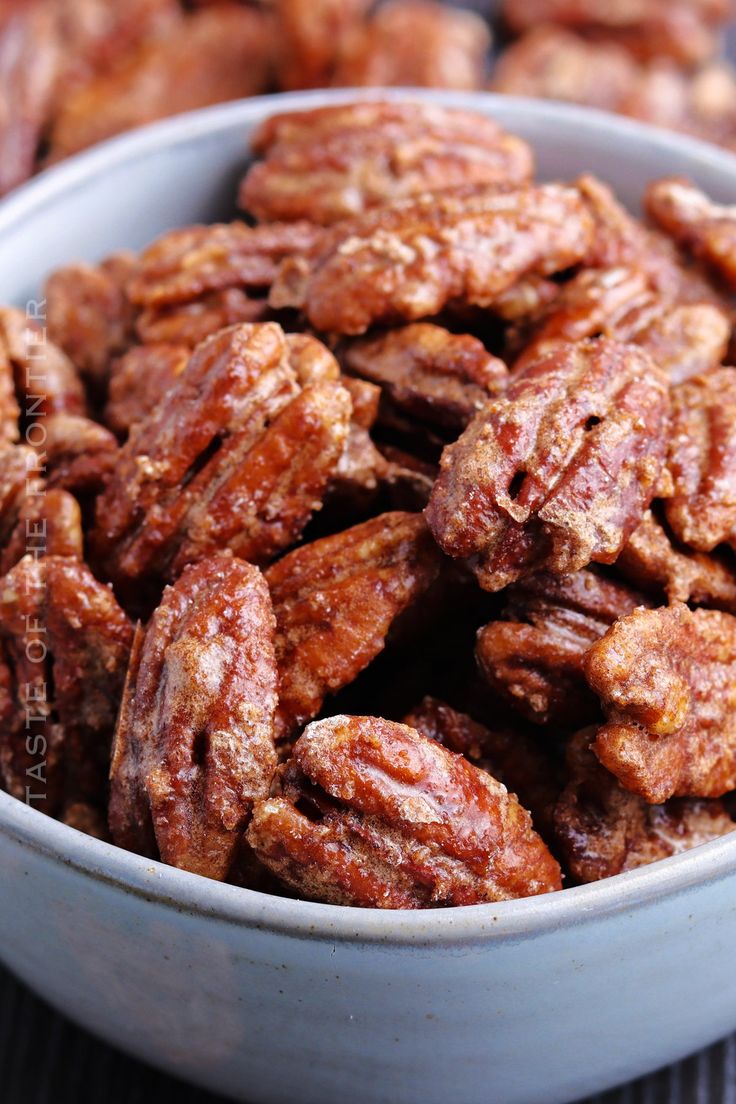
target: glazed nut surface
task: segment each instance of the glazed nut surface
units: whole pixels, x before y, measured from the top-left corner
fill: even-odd
[[[365,907],[410,908],[479,903],[552,891],[561,888],[559,867],[531,826],[531,819],[505,787],[458,755],[454,755],[407,726],[377,718],[339,716],[312,723],[298,740],[272,797],[256,805],[247,838],[262,862],[304,896]]]
[[[736,667],[736,618],[725,612],[701,609],[692,611],[681,602],[653,610],[638,610],[617,622],[590,650],[585,661],[587,681],[600,698],[609,720],[597,732],[593,748],[600,761],[627,789],[656,805],[673,796],[719,797],[736,787],[736,759],[734,671]]]
[[[115,843],[210,878],[223,879],[228,872],[255,800],[266,796],[276,764],[273,731],[277,676],[273,640],[274,620],[267,586],[258,568],[222,553],[185,569],[175,585],[165,591],[162,601],[145,630],[139,626],[116,731],[111,772],[110,826]]]
[[[277,736],[282,740],[317,715],[327,695],[350,683],[385,646],[386,637],[395,619],[426,592],[440,572],[440,557],[421,515],[393,511],[295,550],[268,569],[266,576],[271,592],[276,619],[276,653],[279,670],[279,701],[276,717]]]
[[[485,589],[496,590],[538,569],[567,575],[593,562],[613,562],[654,496],[664,461],[669,399],[665,377],[638,347],[601,340],[562,345],[557,351],[535,362],[510,384],[503,396],[490,402],[470,424],[458,441],[445,451],[427,511],[429,526],[446,554],[467,560]]]
[[[674,177],[656,181],[650,184],[645,195],[645,206],[648,214],[662,229],[697,257],[711,266],[731,289],[736,288],[736,263],[734,259],[734,244],[736,240],[736,209],[715,203],[687,180]]]
[[[272,306],[300,308],[316,330],[351,335],[363,334],[372,324],[414,321],[437,313],[450,303],[487,307],[523,277],[556,273],[582,260],[593,241],[594,222],[578,190],[557,183],[511,189],[475,188],[418,197],[352,219],[329,230],[309,256],[283,264],[270,292]]]
[[[305,219],[323,226],[428,191],[438,191],[469,184],[525,183],[533,172],[533,156],[528,145],[489,119],[433,105],[369,101],[274,116],[261,125],[252,140],[253,149],[264,157],[249,169],[240,187],[240,205],[264,222]]]

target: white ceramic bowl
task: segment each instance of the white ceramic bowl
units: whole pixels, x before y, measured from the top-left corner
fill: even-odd
[[[258,1104],[448,1104],[556,1104],[597,1091],[684,1056],[736,1028],[736,836],[605,882],[519,902],[417,913],[366,911],[274,898],[201,879],[87,838],[0,793],[0,956],[19,976],[67,1015],[121,1048],[201,1085]],[[168,227],[229,215],[250,129],[270,113],[351,97],[348,92],[250,100],[182,117],[113,141],[42,176],[0,205],[0,300],[21,303],[37,295],[45,272],[73,258],[97,258],[118,247],[139,247]],[[580,108],[487,96],[429,94],[428,98],[489,113],[534,144],[542,177],[568,178],[593,169],[634,207],[647,180],[662,173],[687,173],[720,200],[736,201],[736,157],[697,142]]]

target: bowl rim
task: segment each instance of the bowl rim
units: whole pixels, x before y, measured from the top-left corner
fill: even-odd
[[[283,898],[214,881],[163,864],[86,835],[0,791],[0,833],[47,860],[67,867],[86,878],[154,904],[242,927],[277,932],[302,939],[394,945],[445,946],[536,937],[546,932],[637,909],[720,879],[736,871],[736,832],[677,855],[602,881],[536,897],[471,906],[431,910],[375,910]],[[271,114],[363,99],[424,101],[441,106],[478,110],[480,105],[503,116],[502,125],[512,130],[514,117],[532,116],[538,124],[601,129],[613,137],[686,157],[690,164],[731,173],[736,190],[736,155],[694,138],[593,109],[557,102],[479,92],[458,93],[412,88],[319,90],[256,97],[190,112],[117,136],[42,172],[0,202],[0,238],[83,182],[88,183],[117,165],[133,163],[157,152],[255,123]]]

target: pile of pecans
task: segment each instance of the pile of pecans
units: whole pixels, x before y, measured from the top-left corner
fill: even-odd
[[[182,869],[264,891],[350,905],[391,908],[453,906],[530,896],[615,875],[731,832],[736,765],[736,383],[732,349],[736,209],[719,206],[684,179],[655,180],[644,197],[647,224],[628,215],[601,180],[535,183],[533,150],[487,117],[423,104],[371,100],[275,116],[259,127],[239,197],[249,220],[174,230],[142,251],[60,269],[47,280],[47,333],[10,307],[0,311],[0,775],[6,791],[83,830]]]
[[[271,91],[340,86],[420,86],[467,90],[489,87],[497,91],[566,100],[616,111],[736,148],[736,73],[721,57],[723,29],[734,14],[731,0],[469,0],[446,0],[6,0],[0,7],[0,194],[18,185],[36,170],[127,129],[194,108]]]

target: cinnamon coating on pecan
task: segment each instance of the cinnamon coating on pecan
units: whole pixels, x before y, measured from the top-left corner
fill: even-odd
[[[663,804],[651,805],[623,788],[612,774],[602,766],[589,747],[595,736],[595,728],[580,731],[570,740],[567,750],[568,781],[554,810],[555,837],[565,866],[576,881],[586,883],[613,876],[685,851],[733,831],[736,826],[721,801],[673,798]]]
[[[387,634],[398,616],[419,600],[439,575],[441,558],[420,515],[392,512],[298,548],[270,567],[266,574],[272,596],[277,625],[276,653],[279,670],[279,703],[276,716],[277,737],[284,739],[318,714],[327,695],[350,683],[384,648]]]
[[[551,184],[509,190],[473,189],[422,196],[355,218],[329,231],[310,257],[284,264],[270,292],[271,305],[301,308],[312,325],[323,331],[355,335],[364,333],[372,324],[418,320],[438,313],[449,304],[490,307],[495,299],[527,275],[549,275],[581,261],[592,241],[593,223],[577,189]]]
[[[0,637],[7,667],[12,671],[11,718],[0,734],[0,772],[7,791],[24,801],[34,792],[33,804],[53,815],[66,802],[79,799],[99,805],[103,802],[110,741],[130,651],[132,628],[109,588],[96,581],[87,566],[77,560],[55,556],[39,558],[27,554],[0,582]]]
[[[145,419],[157,406],[184,371],[192,354],[188,345],[169,343],[153,343],[134,346],[123,356],[113,362],[110,374],[108,399],[104,412],[104,419],[107,426],[122,437],[126,436],[134,425]]]
[[[272,323],[228,327],[199,345],[163,402],[133,428],[119,455],[109,484],[97,503],[96,524],[90,539],[97,559],[117,584],[127,586],[144,577],[175,577],[183,566],[226,547],[245,559],[264,564],[297,538],[320,503],[346,443],[351,411],[350,397],[337,381],[325,380],[301,388],[289,358],[289,346],[281,328]]]
[[[456,335],[432,323],[416,323],[348,344],[341,358],[347,370],[380,386],[393,407],[410,417],[425,421],[450,433],[461,431],[491,396],[504,389],[508,375],[504,363],[489,353],[478,339],[469,335]]]
[[[609,721],[598,730],[593,748],[597,756],[625,787],[654,805],[674,796],[719,797],[736,786],[736,617],[724,612],[701,609],[692,611],[681,602],[654,610],[637,610],[614,624],[590,650],[585,661],[587,681],[601,699]]]
[[[267,585],[258,569],[222,552],[186,569],[174,586],[167,589],[146,630],[138,629],[115,736],[111,774],[110,827],[115,843],[190,871],[221,880],[227,875],[255,801],[267,795],[276,762],[272,725],[276,700],[276,669],[273,640],[274,621]]]
[[[621,583],[604,578],[589,569],[565,576],[555,576],[544,573],[530,576],[507,591],[501,620],[492,621],[478,632],[476,656],[482,673],[493,689],[509,702],[527,719],[537,724],[570,727],[595,719],[599,714],[599,705],[586,684],[583,669],[583,659],[591,644],[602,636],[614,621],[648,601],[642,595]]]
[[[565,345],[530,366],[476,416],[456,443],[446,448],[426,514],[431,530],[447,555],[468,560],[484,589],[496,590],[538,569],[568,575],[592,562],[613,563],[654,495],[663,465],[669,399],[665,377],[639,348],[602,339]]]
[[[137,335],[144,345],[167,344],[181,345],[192,348],[222,328],[243,322],[255,322],[263,320],[267,312],[266,298],[252,297],[239,287],[227,287],[222,289],[206,292],[191,301],[163,306],[145,308],[137,317],[135,327]]]
[[[717,204],[685,178],[671,177],[652,182],[647,188],[644,201],[647,214],[668,234],[697,258],[710,266],[732,291],[736,288],[736,207]]]
[[[528,145],[485,116],[423,103],[386,102],[371,100],[273,116],[260,126],[252,140],[253,149],[265,158],[250,168],[240,187],[239,203],[262,221],[306,219],[324,226],[424,192],[441,191],[468,184],[485,185],[527,182],[533,173],[533,156]]]
[[[283,881],[308,898],[364,907],[411,908],[463,905],[535,895],[561,888],[559,867],[532,828],[529,815],[497,780],[409,727],[377,718],[339,716],[312,723],[300,738],[271,798],[258,803],[246,837],[260,860]]]

